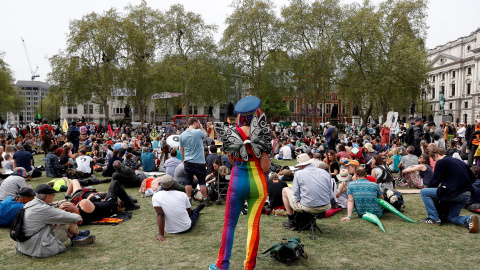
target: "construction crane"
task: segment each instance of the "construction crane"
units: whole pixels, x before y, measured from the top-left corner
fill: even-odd
[[[29,66],[31,73],[31,80],[34,81],[36,77],[40,77],[41,76],[37,73],[38,71],[38,65],[35,70],[36,71],[33,71],[29,57],[29,55],[27,49],[26,44],[23,38],[21,38],[22,40],[26,55]]]

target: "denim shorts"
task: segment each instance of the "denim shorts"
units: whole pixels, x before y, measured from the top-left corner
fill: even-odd
[[[205,182],[207,172],[206,169],[206,165],[204,164],[194,163],[188,162],[184,162],[184,170],[185,176],[186,182],[185,180],[185,185],[190,186],[193,184],[193,180],[194,176],[196,176],[198,181],[199,186],[206,186],[206,180]]]

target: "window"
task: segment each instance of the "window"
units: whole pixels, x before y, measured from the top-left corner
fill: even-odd
[[[451,87],[451,96],[455,96],[455,84],[452,84]]]
[[[452,109],[453,107],[453,103],[449,103],[449,109]]]
[[[93,105],[89,105],[89,114],[93,114]]]
[[[197,106],[190,106],[190,112],[188,113],[193,114],[197,114],[197,108],[198,110]]]
[[[465,101],[465,108],[468,108],[468,101]]]
[[[467,121],[468,119],[467,120],[468,116],[469,115],[465,114],[463,115],[464,121],[462,122],[467,123],[469,122]]]
[[[442,80],[445,80],[445,73],[442,73]]]
[[[100,114],[104,114],[104,106],[103,105],[99,105],[99,112]]]
[[[432,87],[432,97],[430,98],[435,99],[435,87]]]
[[[341,107],[342,107],[342,114],[346,114],[346,107],[343,103]]]
[[[331,113],[331,104],[326,104],[326,113]]]
[[[77,114],[77,107],[75,106],[68,106],[67,110],[67,114]]]
[[[467,95],[470,95],[471,93],[471,83],[468,83],[467,86]]]
[[[456,74],[455,70],[453,71],[452,72],[452,77],[455,78]]]
[[[471,72],[471,67],[468,67],[467,70],[467,74],[469,75],[473,74]]]
[[[290,100],[289,105],[290,110],[291,112],[295,112],[295,101],[294,100]]]
[[[433,76],[433,82],[435,82],[435,76]]]
[[[88,109],[87,105],[83,105],[83,110],[84,108],[83,113],[84,114],[88,114]]]

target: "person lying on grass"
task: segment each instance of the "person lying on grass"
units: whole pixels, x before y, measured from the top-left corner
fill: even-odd
[[[135,205],[131,198],[126,192],[118,181],[112,181],[110,185],[107,193],[91,192],[86,199],[83,199],[76,205],[70,202],[65,202],[61,204],[59,208],[68,212],[79,214],[83,219],[83,224],[89,224],[93,221],[99,220],[110,217],[113,214],[120,211],[122,207],[118,200],[119,199],[125,204],[125,211],[129,211],[139,209],[140,205]],[[73,180],[71,184],[74,191],[74,195],[79,192],[84,192],[78,180]]]

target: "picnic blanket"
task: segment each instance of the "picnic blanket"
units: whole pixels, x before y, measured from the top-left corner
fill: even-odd
[[[94,225],[110,225],[115,226],[131,219],[132,217],[132,212],[120,212],[115,214],[114,214],[108,218],[104,218],[100,220],[92,222],[91,224]]]

